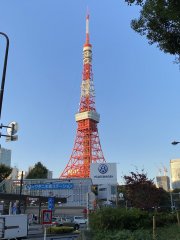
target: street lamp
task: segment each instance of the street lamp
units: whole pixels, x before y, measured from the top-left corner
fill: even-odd
[[[176,145],[180,143],[179,141],[174,141],[170,144],[175,145]]]
[[[4,91],[5,79],[6,75],[7,61],[8,57],[9,45],[9,39],[7,35],[5,33],[1,32],[0,31],[0,35],[4,36],[6,40],[6,47],[4,61],[3,71],[2,78],[0,93],[0,120],[1,118],[2,107],[3,97]]]
[[[2,107],[4,91],[5,82],[6,76],[7,62],[8,58],[9,44],[9,39],[7,35],[5,33],[1,32],[0,31],[0,35],[2,35],[6,40],[6,46],[4,60],[3,70],[2,77],[0,92],[0,118],[1,120]],[[3,124],[0,125],[0,129],[5,128],[7,129],[7,135],[6,135],[0,133],[0,137],[2,136],[6,137],[6,140],[9,141],[16,141],[18,137],[17,135],[15,136],[13,135],[17,132],[18,128],[18,124],[15,122],[11,122],[8,126],[4,126]]]

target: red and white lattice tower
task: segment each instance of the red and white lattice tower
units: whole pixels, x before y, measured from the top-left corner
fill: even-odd
[[[95,103],[95,94],[93,81],[92,66],[92,46],[89,41],[89,13],[86,17],[86,41],[83,47],[83,71],[81,89],[81,94],[79,111],[75,116],[76,121],[78,125],[77,130],[76,137],[73,149],[72,154],[68,163],[60,177],[61,178],[86,178],[90,177],[90,163],[104,163],[105,161],[101,147],[100,142],[97,125],[99,123],[100,115],[96,112]]]

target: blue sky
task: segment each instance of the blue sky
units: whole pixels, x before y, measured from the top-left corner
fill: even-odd
[[[154,178],[163,165],[169,169],[169,159],[180,157],[180,146],[171,146],[173,139],[180,140],[180,89],[179,66],[173,63],[174,57],[163,53],[154,45],[150,47],[146,39],[135,33],[130,27],[130,20],[139,15],[137,7],[129,7],[121,0],[110,1],[106,0],[75,0],[26,0],[2,0],[0,10],[0,31],[6,32],[10,39],[10,46],[4,98],[1,123],[6,124],[14,120],[19,123],[19,141],[7,143],[1,137],[1,145],[12,150],[12,165],[24,170],[40,161],[48,168],[54,172],[54,177],[58,177],[68,162],[72,151],[77,127],[74,116],[78,109],[80,97],[80,88],[82,72],[82,49],[85,39],[85,20],[87,5],[90,12],[90,40],[93,46],[93,68],[96,97],[96,107],[101,116],[101,120],[98,126],[102,148],[107,162],[116,162],[118,170],[118,180],[121,181],[121,176],[135,170],[144,168],[150,178]],[[1,36],[0,43],[0,65],[2,70],[3,57],[5,44]]]

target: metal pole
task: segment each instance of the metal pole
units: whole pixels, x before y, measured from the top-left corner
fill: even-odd
[[[19,215],[21,212],[21,200],[22,192],[23,178],[23,172],[22,170],[21,175],[20,186],[19,199]]]
[[[118,183],[116,186],[116,207],[118,207]]]
[[[89,230],[89,193],[87,191],[87,230]]]
[[[156,220],[154,215],[153,218],[153,240],[156,240]]]
[[[173,201],[172,192],[170,192],[171,205],[171,209],[173,213],[174,206]]]
[[[6,40],[6,48],[4,62],[3,70],[2,79],[0,93],[0,120],[1,118],[2,107],[3,99],[4,89],[5,81],[6,73],[7,63],[8,57],[9,43],[9,39],[7,35],[5,33],[1,32],[0,31],[0,35],[4,36]]]
[[[41,198],[39,196],[39,203],[38,216],[38,222],[40,225],[41,221]]]

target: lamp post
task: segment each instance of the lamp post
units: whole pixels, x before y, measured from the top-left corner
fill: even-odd
[[[7,35],[3,32],[0,32],[0,36],[1,34],[6,40],[6,46],[4,60],[3,70],[2,77],[0,92],[0,118],[1,120],[2,107],[4,91],[5,82],[6,76],[7,62],[8,58],[9,44],[9,39]],[[17,131],[18,130],[18,126],[16,122],[12,122],[7,126],[2,124],[0,125],[0,129],[5,128],[7,129],[8,135],[1,134],[1,132],[0,131],[0,136],[6,137],[6,140],[9,141],[16,141],[18,137],[17,134],[15,137],[14,135]]]
[[[175,145],[176,145],[180,143],[179,141],[174,141],[170,144]]]
[[[9,39],[7,35],[5,33],[1,32],[0,31],[0,35],[4,36],[6,40],[6,47],[4,61],[3,71],[2,78],[0,93],[0,120],[1,118],[2,107],[3,97],[4,92],[5,80],[6,74],[7,62],[8,58],[9,44]]]

